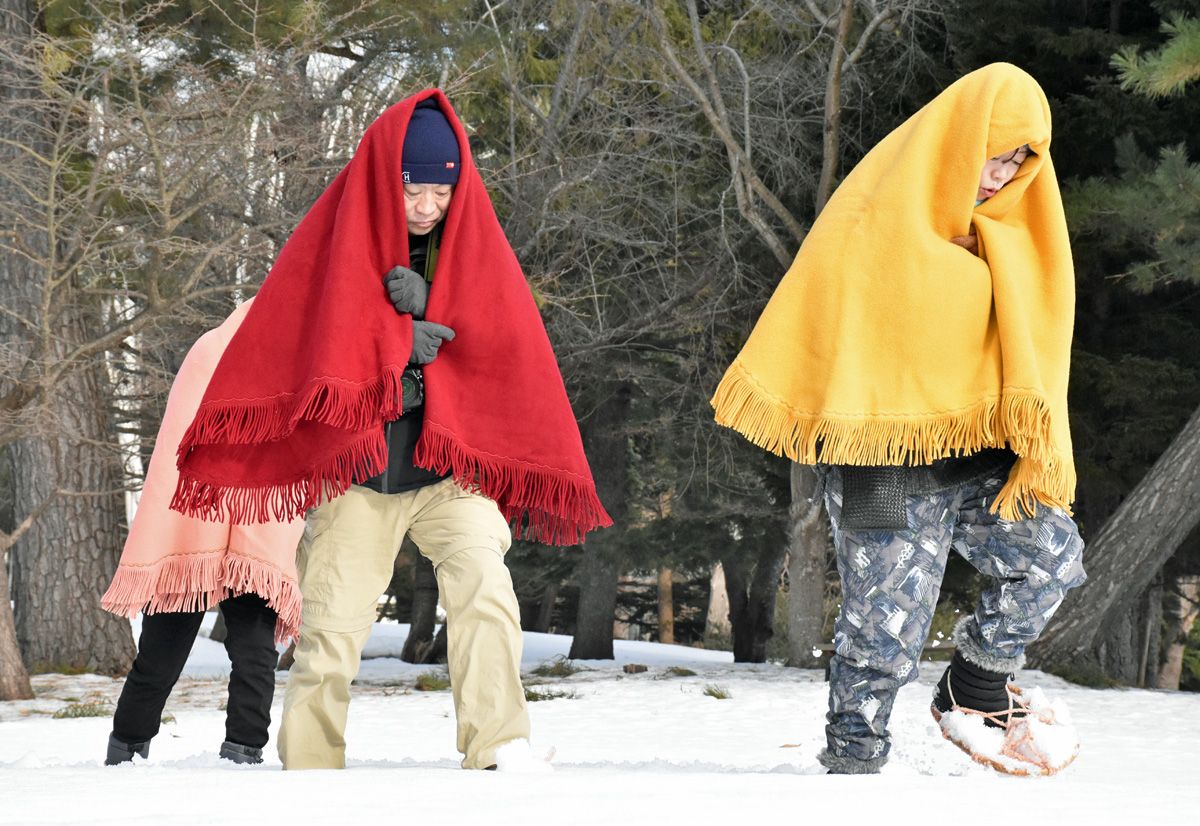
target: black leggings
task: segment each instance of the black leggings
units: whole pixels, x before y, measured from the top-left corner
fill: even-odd
[[[248,593],[220,602],[228,633],[224,644],[232,663],[226,719],[226,739],[231,742],[259,749],[267,743],[277,661],[274,639],[276,614],[258,594]],[[137,655],[125,683],[114,715],[113,733],[119,740],[129,743],[147,742],[158,733],[166,701],[182,671],[201,624],[204,612],[162,612],[144,616]]]

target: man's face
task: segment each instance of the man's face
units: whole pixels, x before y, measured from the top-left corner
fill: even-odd
[[[981,201],[990,198],[1012,179],[1023,162],[1029,156],[1029,147],[1025,145],[988,160],[985,164],[981,176],[976,199]]]
[[[415,235],[424,235],[430,232],[444,217],[453,193],[453,186],[446,184],[410,184],[404,184],[404,201],[408,233]]]

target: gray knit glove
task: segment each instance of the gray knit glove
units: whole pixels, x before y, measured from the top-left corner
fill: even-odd
[[[430,286],[420,274],[404,266],[396,266],[385,275],[385,284],[390,298],[397,312],[410,314],[419,319],[424,317]]]
[[[456,333],[450,328],[440,324],[415,319],[413,323],[413,343],[410,363],[426,365],[432,362],[437,355],[441,344],[454,339]]]

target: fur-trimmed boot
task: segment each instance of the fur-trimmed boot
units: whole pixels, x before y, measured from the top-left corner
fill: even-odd
[[[960,708],[982,713],[985,724],[991,727],[1006,728],[1008,716],[1018,717],[1028,713],[1024,706],[1013,703],[1008,688],[1008,682],[1012,675],[990,671],[967,660],[960,652],[956,651],[949,666],[944,672],[934,691],[933,706],[938,716],[956,708]]]

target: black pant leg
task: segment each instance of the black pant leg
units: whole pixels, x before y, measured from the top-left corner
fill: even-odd
[[[203,619],[203,612],[161,612],[144,616],[137,655],[123,687],[114,715],[113,733],[118,739],[128,743],[148,741],[158,733],[165,704],[184,667]]]
[[[231,742],[255,748],[261,748],[267,744],[271,705],[275,684],[275,672],[278,656],[274,643],[274,633],[277,616],[262,597],[252,592],[224,600],[221,605],[228,631],[225,643],[232,665],[227,706],[226,739]]]

